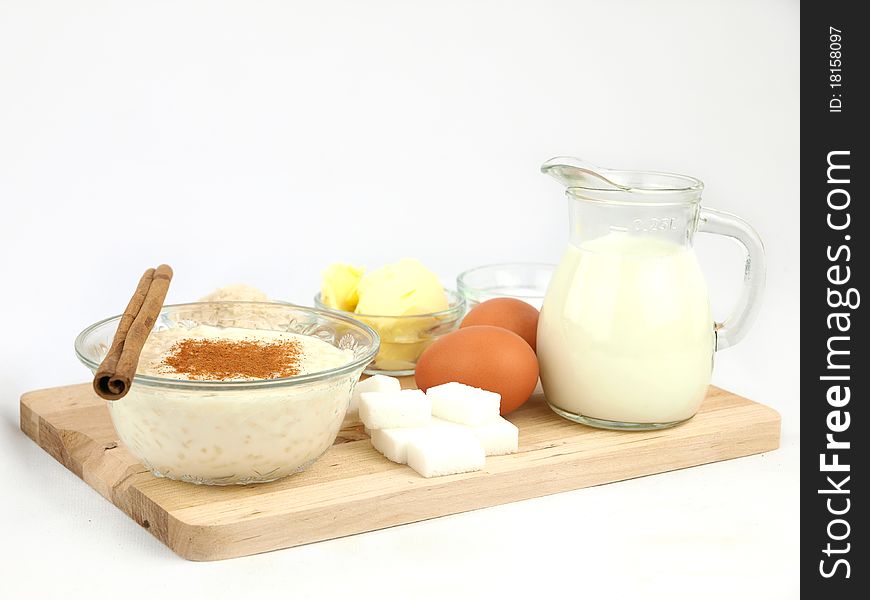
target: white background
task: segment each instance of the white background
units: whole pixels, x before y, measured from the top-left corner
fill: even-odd
[[[3,333],[0,360],[0,499],[1,597],[238,597],[259,591],[282,597],[473,597],[697,597],[796,598],[798,567],[799,6],[797,1],[522,2],[144,2],[0,0],[0,201]],[[30,442],[18,429],[18,397],[30,389],[87,381],[89,374],[73,357],[72,340],[82,327],[122,309],[144,268],[168,261],[176,271],[169,301],[190,301],[227,282],[248,282],[278,298],[309,304],[324,265],[339,260],[374,266],[406,256],[418,257],[450,282],[467,267],[499,261],[556,261],[567,240],[566,205],[558,185],[538,172],[539,163],[558,154],[574,154],[605,166],[678,171],[706,181],[705,205],[737,213],[755,225],[767,244],[768,288],[757,324],[743,343],[718,355],[714,383],[775,407],[783,415],[783,448],[773,453],[508,505],[259,556],[207,564],[186,563]],[[741,282],[741,253],[728,241],[697,237],[717,316],[725,316]]]

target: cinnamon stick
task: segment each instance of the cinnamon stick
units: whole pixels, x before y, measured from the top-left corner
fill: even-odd
[[[142,349],[162,308],[173,273],[169,265],[161,265],[155,269],[148,269],[143,275],[121,318],[110,349],[94,375],[93,386],[97,394],[108,400],[117,400],[126,395],[131,385]]]

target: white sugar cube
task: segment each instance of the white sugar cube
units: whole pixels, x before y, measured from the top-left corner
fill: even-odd
[[[463,428],[452,428],[435,426],[416,433],[407,444],[407,464],[425,478],[482,470],[485,464],[485,451],[475,436]]]
[[[388,459],[399,464],[407,464],[407,445],[416,430],[427,429],[427,426],[422,427],[392,428],[386,429],[377,429],[371,431],[371,443],[374,448]]]
[[[469,428],[482,445],[485,451],[487,456],[510,454],[518,451],[518,444],[519,430],[513,423],[499,416],[484,423]]]
[[[411,440],[434,429],[465,429],[465,426],[436,418],[432,418],[429,424],[421,427],[408,427],[381,429],[373,429],[370,434],[373,447],[391,461],[407,465],[407,447]]]
[[[426,393],[431,398],[433,415],[450,421],[467,425],[478,425],[493,419],[499,415],[501,398],[499,394],[455,382],[452,382],[429,388]]]
[[[386,392],[401,391],[401,385],[399,379],[393,377],[382,375],[375,375],[360,381],[355,385],[345,417],[343,422],[343,426],[351,425],[359,422],[359,401],[362,393],[373,392]]]
[[[468,430],[467,426],[451,421],[437,417],[433,416],[430,423],[430,427],[435,428],[450,429],[457,430]]]
[[[359,410],[360,418],[366,427],[372,430],[402,427],[416,427],[427,425],[431,418],[431,401],[421,390],[402,390],[387,392],[363,392],[360,397]]]

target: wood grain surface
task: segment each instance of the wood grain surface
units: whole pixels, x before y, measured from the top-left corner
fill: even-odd
[[[485,471],[428,479],[424,479],[408,467],[389,462],[373,449],[360,428],[343,429],[332,448],[307,471],[267,484],[219,487],[201,486],[154,477],[119,443],[104,400],[95,395],[90,383],[28,392],[20,400],[21,429],[36,443],[183,558],[194,560],[218,560],[279,549],[555,493],[774,450],[779,446],[780,418],[775,410],[712,386],[700,411],[691,421],[666,431],[620,432],[598,430],[568,422],[552,413],[539,395],[508,417],[520,428],[520,448],[518,454],[487,458]]]

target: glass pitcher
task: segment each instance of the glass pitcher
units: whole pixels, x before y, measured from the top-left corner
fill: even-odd
[[[705,397],[712,373],[714,352],[736,344],[746,333],[757,312],[765,278],[764,246],[752,227],[737,217],[700,206],[703,183],[696,178],[676,174],[591,168],[577,159],[559,158],[546,162],[541,169],[569,187],[570,243],[548,287],[539,319],[537,349],[543,391],[553,411],[570,420],[595,427],[624,430],[645,430],[671,427],[693,417]],[[746,253],[743,291],[734,312],[722,322],[713,321],[705,280],[693,249],[693,236],[698,231],[728,236],[740,242]]]

